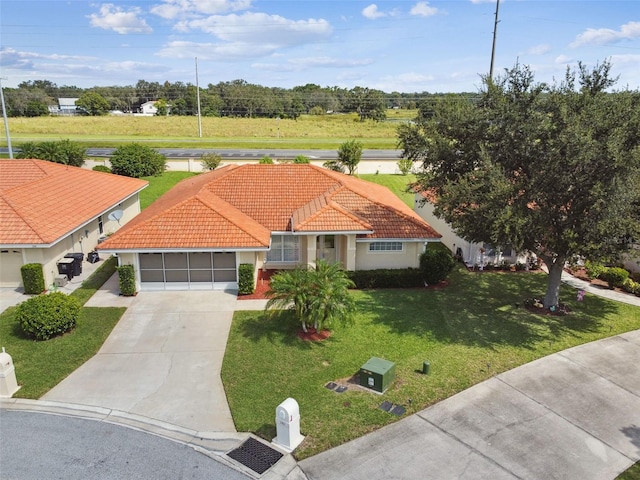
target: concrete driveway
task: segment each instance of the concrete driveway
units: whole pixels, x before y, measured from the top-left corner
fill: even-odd
[[[119,297],[105,288],[104,295],[91,300],[98,306],[117,305],[124,302],[128,309],[98,353],[45,395],[42,400],[103,407],[143,416],[198,431],[217,432],[236,432],[220,377],[220,373],[228,334],[236,304],[236,294],[221,291],[141,292],[135,297]]]

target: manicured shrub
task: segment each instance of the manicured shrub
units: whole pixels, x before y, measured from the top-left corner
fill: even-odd
[[[293,159],[293,163],[296,164],[309,164],[311,163],[310,158],[304,155],[298,155]]]
[[[629,276],[629,272],[623,268],[617,267],[610,267],[606,268],[604,272],[600,274],[599,278],[607,282],[609,287],[610,288],[621,287],[625,281]]]
[[[92,170],[107,173],[112,173],[110,168],[105,165],[97,165],[93,167]]]
[[[22,266],[21,269],[22,280],[24,288],[26,294],[41,294],[45,289],[45,285],[42,264],[38,263],[30,263]]]
[[[51,293],[34,297],[18,305],[16,315],[23,332],[28,336],[40,340],[45,340],[65,333],[75,328],[81,309],[81,305],[76,299],[60,292]]]
[[[259,160],[259,164],[274,164],[274,163],[273,159],[269,156],[264,156]]]
[[[406,268],[408,269],[382,269],[370,270],[348,271],[347,274],[350,280],[353,281],[357,289],[392,288],[414,288],[424,286],[424,282],[422,272],[418,269]]]
[[[239,265],[238,271],[239,277],[238,281],[239,295],[249,295],[253,293],[255,288],[254,275],[254,266],[251,264],[244,263]]]
[[[455,261],[450,252],[444,251],[442,250],[428,249],[420,255],[420,269],[422,273],[424,281],[428,284],[437,284],[446,279],[449,274],[455,266]]]
[[[219,167],[222,161],[221,155],[217,153],[206,153],[201,156],[201,163],[203,171],[212,171]]]
[[[67,139],[56,141],[30,142],[20,145],[20,150],[16,158],[41,159],[57,163],[80,167],[84,164],[84,160],[86,156],[86,149],[80,144]]]
[[[640,283],[639,283],[635,281],[630,278],[627,278],[623,283],[621,288],[626,292],[632,294],[640,296]]]
[[[587,276],[591,279],[595,279],[599,278],[602,273],[608,268],[600,263],[587,260],[585,263],[585,269]]]
[[[397,163],[398,168],[403,176],[405,176],[412,172],[413,166],[413,160],[406,158],[401,158]]]
[[[116,174],[136,178],[147,176],[159,176],[165,171],[166,165],[166,157],[148,146],[135,143],[121,146],[116,149],[111,158],[112,172]]]
[[[119,278],[120,293],[124,296],[134,296],[136,293],[135,278],[134,269],[132,265],[125,265],[117,267]]]

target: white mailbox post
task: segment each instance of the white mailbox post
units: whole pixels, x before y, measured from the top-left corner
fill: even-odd
[[[0,398],[11,398],[14,393],[19,389],[16,378],[14,365],[11,356],[5,352],[5,348],[3,346],[0,355]]]
[[[276,419],[277,437],[273,439],[273,443],[286,451],[291,452],[303,441],[304,437],[300,432],[300,421],[299,406],[296,400],[292,398],[288,398],[276,408]]]

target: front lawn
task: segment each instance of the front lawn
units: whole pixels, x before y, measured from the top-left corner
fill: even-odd
[[[83,307],[75,329],[64,335],[45,341],[35,341],[24,336],[16,317],[16,307],[11,307],[0,314],[0,343],[12,357],[15,368],[17,383],[22,386],[13,397],[36,399],[40,397],[88,360],[98,351],[126,309],[122,308],[107,308]],[[112,257],[104,262],[78,289],[70,294],[84,304],[115,271],[116,259]]]
[[[165,172],[160,176],[143,177],[142,179],[149,181],[149,185],[139,193],[141,211],[143,210],[182,180],[196,175],[196,173],[190,172],[176,171],[174,172]]]
[[[354,327],[335,330],[329,339],[321,343],[302,342],[296,335],[297,328],[290,313],[283,312],[270,319],[262,312],[236,312],[228,341],[222,372],[222,376],[237,431],[252,431],[269,440],[275,437],[274,415],[276,406],[289,396],[300,403],[302,433],[308,437],[296,451],[296,458],[302,459],[360,436],[399,419],[377,408],[384,400],[405,406],[409,415],[494,375],[543,356],[586,342],[640,328],[640,308],[613,302],[589,295],[581,302],[576,301],[575,290],[563,286],[563,301],[574,311],[568,316],[542,316],[531,313],[520,305],[526,297],[544,292],[547,275],[540,273],[472,273],[457,268],[450,277],[450,286],[442,290],[396,290],[354,291],[359,311]],[[372,355],[396,362],[396,378],[389,390],[382,396],[350,387],[346,393],[338,394],[324,387],[327,382],[342,380],[352,376]],[[424,360],[430,363],[430,376],[421,373]]]

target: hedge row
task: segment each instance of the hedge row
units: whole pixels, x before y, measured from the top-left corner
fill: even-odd
[[[409,268],[407,269],[384,269],[370,270],[348,271],[347,274],[349,279],[353,281],[357,289],[394,288],[412,288],[424,286],[423,274],[419,269]]]

